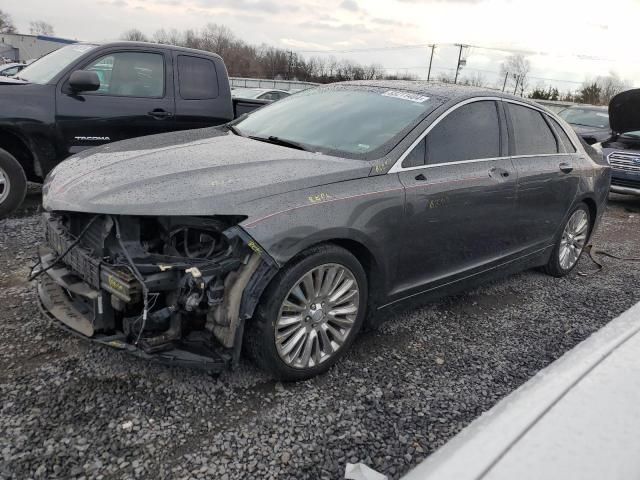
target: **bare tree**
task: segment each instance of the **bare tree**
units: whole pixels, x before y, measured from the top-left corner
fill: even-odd
[[[528,86],[528,76],[531,68],[530,61],[520,54],[516,54],[508,57],[501,65],[501,76],[508,74],[507,92],[509,89],[509,84],[517,94],[518,90],[523,96]]]
[[[132,29],[125,32],[121,35],[121,39],[123,40],[132,41],[140,41],[145,42],[149,41],[147,37],[144,33],[137,29]]]
[[[631,84],[627,81],[623,80],[616,74],[612,72],[610,75],[597,77],[595,83],[601,88],[599,103],[604,105],[608,105],[610,101],[614,96],[623,91],[631,88]]]
[[[464,77],[459,83],[470,86],[479,87],[486,87],[487,83],[484,77],[481,73],[477,72],[475,74],[469,77]]]
[[[39,21],[34,21],[30,22],[30,33],[33,35],[41,35],[50,36],[54,35],[54,29],[52,25],[42,20],[37,20]]]
[[[1,10],[0,11],[0,33],[12,33],[16,30],[11,16],[7,13]]]

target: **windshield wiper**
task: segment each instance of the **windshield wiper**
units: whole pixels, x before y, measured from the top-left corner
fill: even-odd
[[[226,125],[227,129],[236,135],[244,137],[245,136],[244,134],[240,132],[240,130],[236,127],[232,125]]]
[[[249,136],[248,138],[255,140],[274,144],[296,149],[306,151],[308,151],[308,149],[300,144],[296,142],[290,140],[284,139],[274,136],[263,137],[257,136]]]

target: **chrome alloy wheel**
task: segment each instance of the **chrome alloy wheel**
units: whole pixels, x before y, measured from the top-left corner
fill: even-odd
[[[275,327],[275,341],[279,356],[288,366],[300,369],[310,368],[316,366],[332,357],[343,345],[355,323],[358,314],[360,293],[359,286],[353,273],[342,265],[331,263],[315,267],[300,278],[286,296],[280,308]]]
[[[585,245],[587,237],[589,222],[587,213],[583,209],[578,209],[571,215],[563,232],[560,244],[559,253],[559,263],[563,270],[568,270],[574,266],[578,259]]]
[[[6,200],[9,195],[10,191],[10,183],[9,178],[5,171],[0,167],[0,205]]]

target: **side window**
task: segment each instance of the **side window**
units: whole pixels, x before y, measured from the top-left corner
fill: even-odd
[[[530,108],[510,103],[507,103],[513,125],[513,131],[515,146],[515,155],[528,155],[551,154],[558,153],[558,146],[554,135],[540,112]]]
[[[564,147],[564,151],[568,153],[573,153],[577,151],[566,132],[556,120],[548,116],[548,118],[554,126],[555,129],[561,142]]]
[[[402,163],[402,167],[405,168],[420,166],[425,164],[426,139],[422,139],[411,151],[404,159]]]
[[[135,97],[150,97],[155,98],[164,96],[164,85],[165,77],[164,60],[161,54],[138,52],[119,52],[102,57],[84,68],[96,72],[100,80],[100,88],[96,93],[104,95]]]
[[[178,55],[178,62],[179,90],[181,99],[190,100],[213,99],[218,97],[218,83],[215,65],[211,60],[202,58],[184,55]]]
[[[278,99],[277,94],[274,92],[268,92],[259,96],[258,98],[262,100],[267,100],[274,101]]]
[[[467,160],[500,157],[500,127],[497,106],[494,101],[478,101],[460,107],[453,111],[435,126],[426,137],[426,154],[427,164],[436,164]]]

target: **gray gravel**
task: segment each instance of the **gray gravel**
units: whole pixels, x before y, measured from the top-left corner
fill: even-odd
[[[246,361],[239,370],[216,379],[197,372],[151,364],[104,347],[87,344],[45,323],[38,315],[33,287],[25,283],[27,266],[40,236],[36,194],[17,217],[0,222],[0,478],[262,478],[295,479],[342,478],[346,462],[362,462],[396,479],[524,381],[640,299],[640,265],[605,259],[607,268],[596,276],[553,279],[533,270],[456,297],[392,313],[378,331],[363,334],[345,360],[323,377],[296,384],[276,384]],[[614,253],[639,256],[640,200],[615,196],[595,243]],[[579,269],[590,270],[591,264],[584,258]]]

